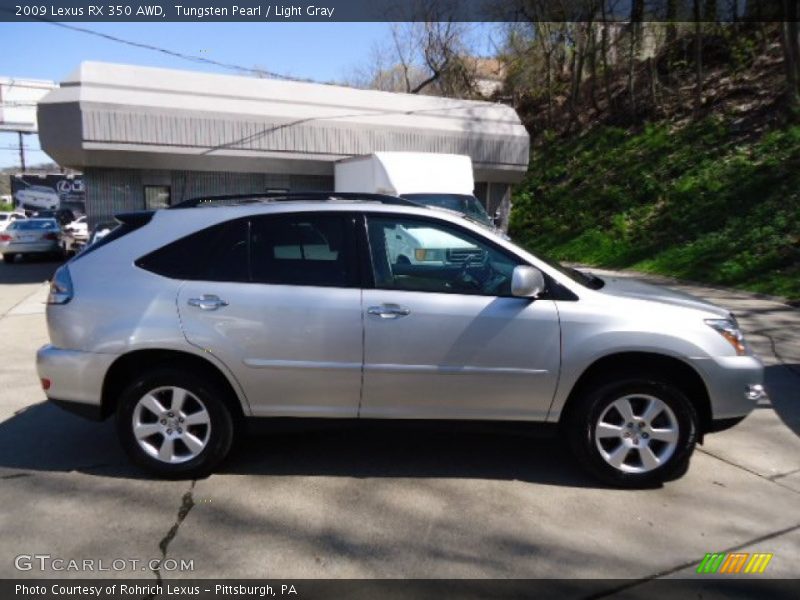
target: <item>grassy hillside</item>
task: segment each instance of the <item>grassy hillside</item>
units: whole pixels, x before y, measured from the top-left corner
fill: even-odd
[[[526,182],[516,187],[510,229],[512,238],[534,251],[547,253],[558,259],[614,268],[628,268],[800,299],[800,126],[783,126],[749,137],[741,135],[726,117],[716,115],[694,122],[653,124],[636,131],[601,125],[578,137],[544,138],[533,152]]]

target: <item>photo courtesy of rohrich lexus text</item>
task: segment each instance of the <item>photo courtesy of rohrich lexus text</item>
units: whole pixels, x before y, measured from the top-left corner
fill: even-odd
[[[800,568],[800,0],[442,0],[336,0],[288,4],[244,0],[192,3],[0,2],[0,343],[0,599],[392,599],[796,598]]]

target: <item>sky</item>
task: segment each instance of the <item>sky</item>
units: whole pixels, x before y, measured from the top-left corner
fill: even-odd
[[[78,23],[74,25],[128,40],[250,68],[258,68],[291,76],[322,81],[341,81],[367,60],[373,47],[388,40],[391,23],[202,23]],[[60,81],[72,72],[81,61],[91,60],[202,71],[232,73],[222,68],[191,62],[150,50],[138,48],[46,23],[0,23],[0,37],[4,49],[0,56],[0,76]],[[0,168],[19,165],[17,133],[0,133]],[[37,135],[25,135],[26,160],[29,165],[51,162],[50,158],[40,150]],[[491,46],[491,30],[476,24],[475,38],[479,54],[489,53]]]

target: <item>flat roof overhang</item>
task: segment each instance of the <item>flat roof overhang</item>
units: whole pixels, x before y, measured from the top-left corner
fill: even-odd
[[[409,151],[466,154],[472,158],[478,179],[512,183],[521,180],[528,167],[529,137],[513,108],[499,104],[365,90],[334,86],[99,63],[82,63],[78,70],[38,104],[41,147],[59,164],[78,169],[93,167],[246,172],[297,173],[331,176],[335,160],[378,151]]]

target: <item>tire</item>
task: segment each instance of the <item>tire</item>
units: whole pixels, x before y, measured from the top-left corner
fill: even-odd
[[[578,398],[576,403],[569,411],[565,424],[567,428],[566,435],[573,452],[583,466],[598,479],[610,485],[629,488],[643,488],[656,486],[685,473],[697,440],[698,416],[694,406],[680,389],[657,376],[642,375],[635,377],[624,377],[593,386]],[[624,412],[629,418],[622,419]],[[648,409],[654,411],[648,415]]]
[[[13,264],[15,261],[16,255],[11,253],[9,253],[3,255],[3,259],[6,264]]]
[[[234,425],[231,412],[225,402],[225,392],[203,376],[176,368],[165,368],[148,372],[136,378],[123,392],[120,398],[116,418],[117,431],[123,448],[134,463],[156,475],[171,478],[197,478],[207,476],[229,453],[234,438]],[[182,407],[177,403],[182,391],[184,396]]]

